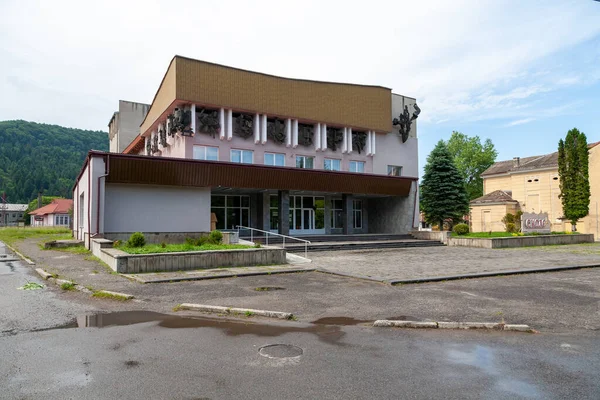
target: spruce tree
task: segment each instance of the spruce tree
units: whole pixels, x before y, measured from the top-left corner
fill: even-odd
[[[421,186],[421,192],[420,203],[425,216],[426,221],[431,224],[438,223],[441,231],[443,229],[443,223],[445,219],[459,220],[469,212],[469,202],[463,178],[455,165],[452,157],[444,141],[440,140],[427,158],[427,162]]]
[[[588,171],[589,157],[587,141],[585,134],[574,128],[569,130],[564,141],[560,139],[558,149],[558,157],[561,197],[564,218],[570,221],[572,225],[572,231],[576,232],[576,224],[579,219],[587,216],[589,211],[590,195],[589,175]]]

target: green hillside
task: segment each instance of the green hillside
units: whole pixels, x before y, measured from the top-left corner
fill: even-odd
[[[0,194],[6,191],[7,201],[11,203],[28,203],[37,196],[38,191],[42,189],[45,195],[72,198],[72,188],[87,153],[90,149],[108,151],[108,133],[100,131],[92,131],[68,128],[55,125],[42,124],[17,120],[17,121],[0,121]]]

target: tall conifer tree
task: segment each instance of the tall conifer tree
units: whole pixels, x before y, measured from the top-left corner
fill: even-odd
[[[428,157],[421,186],[421,193],[420,202],[422,211],[424,212],[426,221],[431,224],[435,223],[439,224],[440,230],[443,230],[443,223],[445,219],[459,220],[469,212],[469,202],[463,178],[455,165],[452,157],[444,141],[440,140]]]
[[[562,204],[564,217],[572,223],[572,231],[576,232],[576,224],[579,219],[588,215],[589,211],[590,196],[589,173],[589,157],[587,140],[585,134],[574,128],[569,130],[564,141],[560,139],[558,149],[558,157],[560,184],[560,188],[561,192],[560,196]]]

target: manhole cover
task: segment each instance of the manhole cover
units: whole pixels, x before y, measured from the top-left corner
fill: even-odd
[[[283,344],[273,344],[271,345],[264,346],[259,349],[259,354],[266,357],[271,358],[287,358],[298,357],[303,354],[303,350],[299,347],[291,345]]]

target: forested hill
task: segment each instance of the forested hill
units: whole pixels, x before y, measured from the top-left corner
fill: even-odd
[[[5,191],[8,203],[28,203],[37,196],[38,191],[42,189],[45,195],[72,198],[72,188],[87,153],[90,149],[108,151],[108,133],[100,131],[92,131],[68,128],[55,125],[42,124],[18,120],[16,121],[0,121],[0,195]]]

